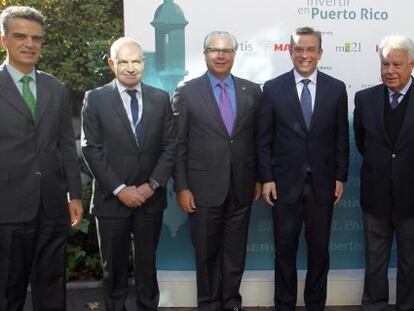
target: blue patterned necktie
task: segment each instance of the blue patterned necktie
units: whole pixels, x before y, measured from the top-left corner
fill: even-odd
[[[300,100],[302,111],[307,128],[309,128],[311,119],[312,117],[312,98],[308,85],[311,81],[308,79],[304,79],[301,81],[303,84],[303,88],[301,93]]]
[[[29,84],[32,79],[30,76],[24,75],[20,80],[22,83],[22,96],[25,101],[26,104],[30,110],[32,114],[33,119],[37,118],[36,117],[36,100],[32,92],[31,92]]]
[[[137,96],[136,97],[137,90],[133,89],[135,90],[128,90],[126,91],[127,93],[130,97],[131,98],[130,105],[132,117],[133,122],[135,130],[135,134],[137,143],[139,143],[140,134],[140,128],[141,128],[138,121],[139,115],[139,106]]]
[[[234,120],[233,115],[233,110],[232,108],[230,96],[226,87],[225,83],[221,80],[218,84],[221,89],[219,107],[222,118],[227,130],[228,134],[231,135],[233,127]]]
[[[398,100],[402,94],[400,93],[395,93],[391,96],[392,98],[392,99],[390,103],[391,109],[395,109],[399,104],[399,101]]]

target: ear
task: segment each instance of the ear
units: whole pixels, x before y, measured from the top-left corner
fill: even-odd
[[[115,64],[113,59],[112,58],[108,58],[108,64],[112,71],[114,71],[114,64]]]
[[[2,44],[4,50],[7,50],[7,41],[4,35],[1,35],[0,40],[1,40],[1,44]]]
[[[293,51],[293,49],[291,45],[289,48],[289,54],[291,59],[292,59]]]

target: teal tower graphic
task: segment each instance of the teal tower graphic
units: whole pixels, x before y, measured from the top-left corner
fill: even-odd
[[[151,23],[155,31],[155,52],[144,51],[146,62],[144,81],[149,84],[167,90],[171,96],[178,83],[183,80],[185,75],[188,73],[185,68],[185,28],[188,23],[181,8],[172,0],[164,0],[163,4],[160,5],[155,12],[153,21]]]

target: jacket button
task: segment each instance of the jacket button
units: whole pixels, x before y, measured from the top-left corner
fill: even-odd
[[[392,154],[392,157],[393,159],[396,158],[396,154]]]
[[[39,171],[35,173],[36,176],[41,177],[42,175],[43,174]]]

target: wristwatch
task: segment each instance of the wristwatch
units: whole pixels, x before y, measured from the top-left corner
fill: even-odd
[[[148,184],[150,188],[154,191],[155,191],[161,186],[153,179],[149,179]]]

